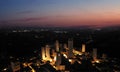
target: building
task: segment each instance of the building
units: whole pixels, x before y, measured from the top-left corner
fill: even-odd
[[[59,52],[59,41],[57,39],[55,44],[56,48],[56,52]]]
[[[61,53],[58,52],[56,58],[56,64],[54,65],[59,66],[61,63]]]
[[[41,48],[42,53],[41,51],[42,55],[42,59],[45,60],[51,60],[50,53],[50,49],[49,45],[45,45],[47,46]]]
[[[73,39],[69,39],[68,42],[68,47],[69,49],[68,54],[68,58],[73,58],[74,57],[73,50]]]
[[[46,52],[46,56],[47,60],[50,60],[51,59],[50,54],[50,49],[49,45],[47,45],[45,46]]]
[[[97,58],[97,48],[93,48],[93,59],[96,60]]]
[[[43,46],[41,49],[41,54],[42,52],[41,56],[42,54],[42,60],[45,60],[46,58],[45,48]]]
[[[82,52],[85,52],[86,48],[85,49],[85,44],[82,44]]]

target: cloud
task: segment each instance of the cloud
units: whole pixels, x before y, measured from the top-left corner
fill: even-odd
[[[2,20],[0,21],[0,26],[8,27],[7,26],[42,26],[42,27],[53,27],[53,26],[59,26],[59,24],[56,23],[56,22],[54,23],[54,21],[53,22],[51,21],[52,18],[50,16],[46,16],[46,17],[31,17],[31,18],[21,18],[21,19],[14,19],[14,20],[4,20],[3,22]],[[61,26],[61,25],[60,26]]]
[[[50,17],[38,17],[34,18],[30,17],[32,18],[24,18],[11,20],[2,20],[0,21],[0,25],[5,25],[14,24],[18,24],[23,23],[21,24],[30,23],[34,23],[38,22],[39,23],[48,19]]]
[[[15,20],[16,21],[28,22],[29,21],[38,21],[47,20],[49,18],[47,17],[40,17],[36,18],[26,18]]]

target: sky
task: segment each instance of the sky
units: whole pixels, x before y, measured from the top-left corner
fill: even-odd
[[[97,27],[112,26],[116,26],[120,25],[120,0],[0,0],[0,27],[9,27],[20,26],[41,27],[61,27],[78,26],[86,26]]]

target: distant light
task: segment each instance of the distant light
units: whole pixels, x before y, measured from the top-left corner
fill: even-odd
[[[53,68],[57,69],[56,65],[55,67],[54,65]]]
[[[54,61],[56,61],[56,55],[54,58]]]
[[[94,62],[92,65],[95,66]]]
[[[80,52],[76,50],[73,49],[73,53],[76,55],[82,55],[82,52]]]
[[[37,72],[32,68],[33,67],[29,65],[29,68],[31,68],[31,72]]]
[[[62,55],[66,58],[68,58],[66,54],[64,54]]]
[[[14,32],[18,32],[15,30],[11,31]]]
[[[82,55],[80,52],[78,55]]]
[[[35,72],[37,72],[33,69],[30,71]]]
[[[52,62],[52,59],[50,59],[50,62]]]
[[[19,58],[16,59],[19,60]]]
[[[100,61],[98,60],[94,61],[97,63],[100,63]]]
[[[60,56],[60,54],[57,55]]]
[[[82,64],[81,61],[78,61],[79,64]]]
[[[10,60],[11,59],[15,57],[10,56]]]
[[[37,63],[36,65],[39,66],[41,65]]]
[[[23,63],[23,66],[26,67],[29,65],[27,63]]]
[[[8,69],[6,68],[2,69],[5,71]]]
[[[69,58],[69,62],[72,62],[71,58],[70,60]]]
[[[102,29],[99,28],[95,30],[99,31]]]
[[[71,72],[69,71],[64,71],[67,72]]]
[[[78,36],[79,36],[79,33],[75,34]]]

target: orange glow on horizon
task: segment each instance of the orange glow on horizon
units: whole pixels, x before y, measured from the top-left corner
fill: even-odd
[[[6,21],[11,24],[18,24],[27,25],[31,25],[40,26],[38,25],[42,26],[40,25],[59,26],[64,26],[62,27],[67,26],[79,26],[84,25],[99,26],[103,27],[101,26],[112,26],[113,24],[116,25],[120,25],[120,13],[116,12],[108,12],[104,13],[105,12],[101,13],[89,14],[84,13],[80,14],[76,14],[63,16],[62,15],[60,16],[51,16],[45,17],[31,18],[27,18],[24,20],[25,19],[11,20]]]

